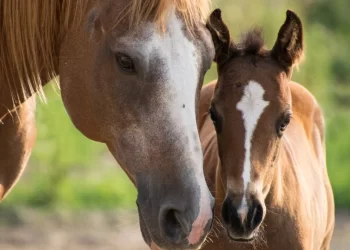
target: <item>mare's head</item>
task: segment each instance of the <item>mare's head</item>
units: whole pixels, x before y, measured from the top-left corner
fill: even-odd
[[[122,0],[120,1],[92,1],[85,20],[85,25],[67,34],[60,54],[60,71],[62,94],[65,105],[74,124],[87,137],[107,144],[108,148],[136,186],[138,193],[137,201],[141,230],[145,241],[150,245],[155,243],[159,248],[174,249],[188,249],[197,248],[203,241],[211,227],[213,201],[203,176],[203,159],[196,122],[198,98],[204,75],[209,68],[214,57],[214,49],[209,31],[205,27],[204,19],[209,0],[185,0],[177,1],[155,0]]]
[[[212,14],[207,24],[212,34],[216,52],[215,60],[218,65],[218,81],[210,110],[211,116],[217,131],[219,156],[221,161],[220,176],[222,180],[222,188],[225,192],[225,198],[222,205],[222,217],[230,239],[238,241],[249,241],[254,239],[266,214],[265,200],[269,192],[274,175],[275,163],[278,158],[280,142],[292,116],[289,82],[292,74],[292,68],[301,58],[303,51],[302,25],[300,19],[292,11],[287,11],[287,17],[278,34],[277,40],[272,50],[265,49],[263,39],[260,31],[256,29],[246,34],[238,45],[232,41],[228,28],[222,20],[220,10],[216,10]]]

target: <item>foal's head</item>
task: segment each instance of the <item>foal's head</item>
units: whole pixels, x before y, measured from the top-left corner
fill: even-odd
[[[222,216],[230,238],[237,241],[250,241],[254,238],[266,214],[265,198],[269,192],[274,175],[275,163],[279,153],[279,147],[283,134],[289,123],[292,115],[291,104],[291,96],[289,86],[293,65],[299,62],[303,53],[303,38],[301,21],[295,13],[288,10],[286,20],[278,34],[277,40],[272,50],[265,49],[260,30],[254,30],[246,34],[242,41],[238,45],[232,42],[228,29],[221,18],[220,9],[212,13],[207,25],[212,34],[216,52],[215,59],[218,65],[218,82],[212,102],[210,112],[217,131],[219,154],[221,162],[221,177],[226,196],[222,206]]]
[[[135,185],[138,192],[137,203],[139,210],[141,229],[146,242],[167,249],[191,249],[199,246],[210,229],[212,218],[213,199],[205,182],[203,171],[203,160],[196,120],[198,96],[205,72],[209,69],[214,56],[214,48],[209,31],[205,28],[203,6],[207,6],[209,0],[121,0],[117,1],[92,1],[85,22],[85,26],[68,34],[61,50],[61,58],[60,67],[62,94],[65,105],[76,127],[89,138],[106,143],[108,147]]]

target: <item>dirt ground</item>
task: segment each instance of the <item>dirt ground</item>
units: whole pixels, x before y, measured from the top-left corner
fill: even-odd
[[[128,211],[108,212],[93,212],[74,214],[61,213],[49,214],[45,214],[32,211],[24,211],[19,214],[0,213],[0,250],[93,250],[144,250],[148,249],[143,241],[139,230],[136,213]],[[346,250],[350,249],[350,211],[337,212],[336,223],[336,227],[331,249],[336,250]]]

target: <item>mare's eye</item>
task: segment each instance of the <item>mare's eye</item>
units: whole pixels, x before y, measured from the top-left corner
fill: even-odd
[[[291,118],[291,113],[286,113],[288,114],[285,114],[281,120],[280,120],[277,131],[279,136],[282,136],[284,131],[285,131],[287,127],[290,122]]]
[[[135,71],[134,63],[133,62],[131,58],[123,54],[117,54],[116,57],[117,62],[120,68],[125,72],[130,73],[134,73]]]

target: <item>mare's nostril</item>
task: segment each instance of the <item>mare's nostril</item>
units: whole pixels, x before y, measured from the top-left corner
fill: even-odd
[[[191,229],[191,226],[182,213],[175,209],[166,209],[161,212],[160,223],[162,231],[164,237],[171,241],[175,243],[179,243],[184,240],[189,233]]]
[[[189,234],[190,230],[191,232],[191,227],[187,220],[185,220],[183,216],[180,214],[181,213],[175,210],[172,210],[173,216],[175,217],[175,221],[174,225],[179,224],[181,228],[183,233],[185,233],[185,235]]]

